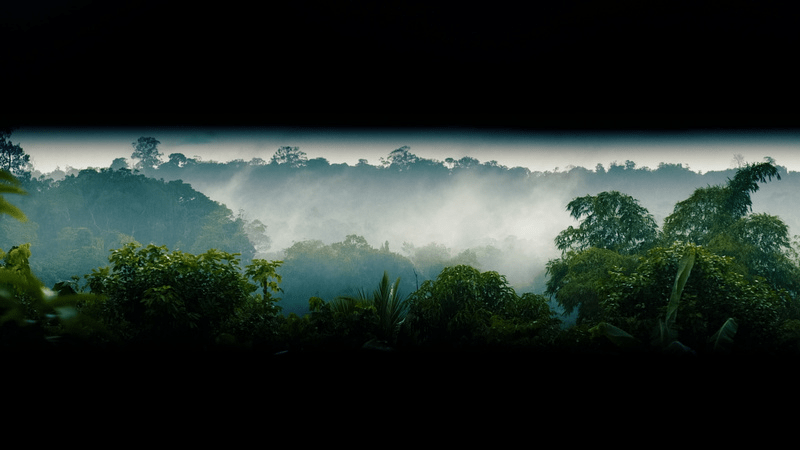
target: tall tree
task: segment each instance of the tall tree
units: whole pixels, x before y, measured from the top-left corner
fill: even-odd
[[[759,189],[758,183],[765,183],[769,181],[774,177],[778,180],[782,179],[774,162],[771,158],[767,157],[767,161],[759,164],[748,164],[743,168],[738,170],[734,178],[728,181],[728,195],[725,206],[727,211],[734,217],[739,218],[744,216],[752,211],[752,206],[751,193],[756,193]]]
[[[392,151],[386,159],[380,158],[383,165],[399,171],[407,170],[412,165],[418,162],[421,159],[416,155],[410,152],[410,146],[404,146]]]
[[[306,153],[300,150],[299,147],[281,146],[272,157],[269,163],[275,165],[275,164],[286,165],[291,168],[296,168],[305,166],[308,160]]]
[[[774,178],[781,179],[773,158],[766,157],[763,163],[746,165],[736,171],[736,175],[725,184],[697,189],[689,198],[675,205],[674,212],[664,220],[664,241],[668,244],[676,241],[701,245],[717,255],[732,257],[735,265],[752,281],[756,277],[763,277],[771,287],[781,292],[786,292],[794,299],[795,309],[800,291],[800,269],[794,261],[788,227],[779,217],[766,214],[751,214],[752,208],[751,194],[759,190],[759,183],[764,183]]]
[[[616,191],[602,192],[595,196],[588,195],[574,199],[566,206],[572,217],[582,222],[578,228],[570,226],[555,238],[556,247],[563,252],[573,249],[578,251],[591,247],[613,250],[622,254],[634,254],[646,250],[656,243],[657,235],[657,226],[653,217],[646,208],[640,206],[637,200],[630,196]]]
[[[749,164],[737,171],[736,175],[723,186],[710,186],[698,189],[687,199],[676,204],[673,213],[665,219],[663,230],[667,243],[677,240],[706,245],[721,233],[726,233],[739,220],[746,216],[752,209],[751,194],[759,190],[759,184],[769,181],[773,178],[781,179],[774,162],[770,159],[765,162],[757,164]]]
[[[5,170],[18,177],[23,176],[30,173],[31,165],[29,161],[30,156],[26,154],[19,144],[14,144],[9,140],[13,129],[0,129],[0,169]]]
[[[162,154],[158,149],[158,145],[160,145],[160,141],[152,137],[140,137],[137,141],[132,143],[134,150],[131,158],[140,160],[136,163],[135,168],[140,169],[151,169],[159,165]]]

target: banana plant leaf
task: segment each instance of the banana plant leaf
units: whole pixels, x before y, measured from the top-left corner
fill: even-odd
[[[675,340],[665,347],[664,352],[668,354],[677,355],[696,355],[695,351],[689,347],[676,340]]]
[[[719,352],[726,352],[730,351],[730,347],[733,343],[733,339],[738,329],[738,325],[734,318],[729,318],[722,326],[709,340],[712,351]]]
[[[669,344],[677,339],[678,332],[668,327],[664,320],[659,320],[652,334],[652,339],[651,344],[655,347],[665,349]]]
[[[630,334],[619,328],[605,322],[602,322],[589,330],[592,335],[595,336],[601,335],[606,337],[619,347],[626,348],[637,348],[641,346],[641,342]]]
[[[681,295],[692,269],[695,259],[695,252],[693,248],[690,248],[681,260],[679,264],[678,269],[668,305],[665,320],[665,325],[669,330],[673,329],[676,320],[678,307]]]

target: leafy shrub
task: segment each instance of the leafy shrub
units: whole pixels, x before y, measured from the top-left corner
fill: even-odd
[[[435,349],[484,349],[491,347],[529,346],[549,341],[557,332],[559,320],[555,319],[544,297],[531,294],[517,295],[507,282],[504,276],[492,271],[482,272],[465,264],[445,268],[435,280],[426,280],[411,297],[409,311],[401,329],[401,342],[408,346]]]
[[[272,324],[281,309],[273,304],[272,293],[278,291],[277,283],[270,279],[278,277],[275,271],[280,263],[255,260],[243,274],[239,267],[238,255],[212,249],[198,256],[180,251],[168,252],[167,247],[150,245],[142,249],[134,242],[112,252],[109,258],[112,267],[93,270],[92,274],[86,276],[87,286],[93,293],[103,297],[103,304],[94,306],[90,309],[118,333],[121,341],[142,344],[164,344],[183,345],[200,348],[212,345],[223,335],[242,341],[252,341],[254,334],[263,333],[262,327]],[[249,281],[248,276],[254,277],[264,291],[257,293],[258,287]]]
[[[695,258],[691,272],[686,281],[675,315],[675,330],[680,336],[683,343],[692,348],[700,350],[707,347],[707,341],[732,317],[738,326],[735,347],[740,351],[773,351],[777,338],[779,312],[784,301],[763,279],[757,278],[749,283],[730,257],[716,255],[701,246],[677,243],[669,247],[661,247],[651,250],[633,273],[626,275],[618,271],[613,273],[611,281],[604,285],[601,304],[603,321],[625,330],[645,343],[650,340],[650,332],[658,326],[658,321],[666,315],[675,282],[675,277],[682,259],[689,251],[694,252]]]

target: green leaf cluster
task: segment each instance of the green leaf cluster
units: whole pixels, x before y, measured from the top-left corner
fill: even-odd
[[[602,288],[602,321],[623,329],[642,342],[652,341],[657,347],[663,348],[671,344],[679,335],[681,344],[698,351],[707,350],[709,338],[713,337],[718,348],[736,327],[736,347],[739,352],[756,351],[760,352],[775,349],[782,301],[779,295],[762,280],[747,281],[730,258],[714,254],[703,247],[692,244],[675,244],[670,247],[661,247],[651,250],[632,274],[614,273],[610,281]]]
[[[547,262],[547,294],[554,296],[567,314],[579,307],[578,326],[595,324],[589,331],[594,336],[604,336],[621,346],[644,348],[645,341],[660,349],[684,351],[694,348],[723,350],[731,346],[735,334],[737,352],[772,349],[781,339],[777,324],[788,323],[797,316],[797,296],[800,291],[800,269],[788,235],[788,227],[780,218],[766,214],[749,214],[752,207],[751,194],[759,190],[759,184],[781,176],[770,158],[764,163],[747,165],[724,185],[698,189],[687,199],[677,203],[673,213],[667,217],[660,238],[650,215],[633,200],[615,191],[575,199],[567,205],[574,218],[582,220],[580,228],[569,227],[558,235],[555,245],[564,252],[561,258]],[[621,203],[625,204],[630,218],[621,221]],[[660,246],[644,252],[658,242]],[[637,247],[626,242],[645,244]],[[643,239],[642,230],[649,230]]]
[[[790,248],[788,228],[779,217],[766,214],[749,214],[752,210],[751,194],[759,190],[759,183],[765,183],[773,178],[782,179],[772,160],[757,164],[751,164],[739,169],[733,179],[729,178],[727,184],[697,189],[690,197],[676,204],[673,212],[664,221],[662,241],[667,244],[677,241],[692,243],[705,246],[716,253],[733,257],[753,275],[762,276],[772,281],[777,288],[799,289],[797,283],[792,281],[800,272],[789,267],[787,252]]]
[[[50,348],[54,345],[80,345],[91,335],[102,335],[106,333],[101,323],[82,313],[80,309],[83,303],[93,300],[93,296],[86,294],[79,294],[69,290],[54,292],[46,288],[31,270],[29,260],[31,253],[28,243],[12,248],[6,253],[0,250],[0,326],[0,346],[11,348]]]
[[[396,343],[396,338],[407,311],[409,303],[399,292],[400,277],[392,284],[386,271],[376,289],[369,296],[364,289],[359,289],[356,295],[339,296],[327,303],[319,297],[311,297],[309,304],[310,313],[300,317],[293,313],[288,316],[284,328],[291,350],[347,350],[370,349],[392,350]]]
[[[29,261],[31,254],[29,243],[13,247],[6,253],[0,250],[0,327],[0,345],[14,347],[39,347],[57,341],[63,337],[82,337],[92,330],[100,331],[98,324],[77,311],[78,302],[87,300],[91,296],[77,295],[73,292],[61,292],[57,294],[48,291],[38,278],[33,274]],[[0,215],[6,214],[20,221],[28,219],[20,209],[8,203],[2,194],[26,194],[24,190],[20,189],[18,180],[6,170],[0,170],[0,179],[5,183],[0,183]]]
[[[239,266],[238,255],[212,249],[199,255],[176,251],[169,252],[165,246],[150,245],[142,248],[138,243],[131,243],[113,252],[109,258],[110,267],[95,270],[86,277],[86,285],[93,293],[104,298],[104,304],[93,309],[99,319],[121,334],[119,340],[136,344],[162,344],[185,345],[197,348],[212,345],[223,334],[231,335],[241,342],[250,342],[253,337],[246,334],[261,332],[256,329],[248,329],[243,323],[264,325],[265,320],[275,318],[281,309],[273,304],[271,294],[280,290],[273,278],[279,280],[275,270],[281,263],[259,260],[246,267],[243,274]],[[255,294],[258,287],[250,282],[249,276],[262,286],[263,293]]]
[[[555,238],[556,247],[563,252],[573,249],[578,251],[592,247],[608,249],[623,254],[636,254],[653,246],[657,241],[658,236],[657,232],[658,228],[653,216],[632,197],[617,191],[600,192],[595,196],[589,195],[573,199],[567,206],[571,216],[582,223],[576,228],[570,226]]]
[[[255,248],[248,235],[245,220],[234,216],[228,208],[216,202],[179,180],[167,182],[146,177],[128,170],[86,169],[60,180],[31,179],[21,185],[29,193],[18,202],[19,208],[25,211],[28,219],[26,223],[0,223],[0,246],[8,247],[27,241],[36,257],[32,262],[34,271],[46,285],[51,286],[58,282],[69,280],[72,275],[81,275],[107,263],[109,252],[133,241],[145,244],[164,245],[171,249],[199,254],[213,247],[231,253],[241,253],[242,263],[248,263],[255,255]]]
[[[639,258],[631,255],[623,255],[611,250],[593,247],[580,252],[570,251],[558,258],[548,261],[546,268],[548,276],[545,294],[555,298],[558,304],[564,308],[564,315],[572,314],[576,309],[578,312],[576,324],[595,323],[600,319],[601,288],[618,273],[630,274],[638,263]]]
[[[559,320],[555,318],[544,297],[532,294],[517,295],[504,276],[493,271],[481,272],[467,265],[458,265],[445,268],[435,280],[426,280],[411,297],[408,315],[401,328],[401,339],[406,345],[434,349],[487,349],[500,342],[508,345],[512,340],[524,346],[549,342],[558,328]]]
[[[288,351],[293,353],[300,352],[328,352],[357,351],[363,348],[367,343],[377,339],[376,331],[379,327],[379,320],[378,313],[374,305],[369,302],[358,301],[352,298],[338,298],[328,303],[318,297],[311,297],[309,301],[309,313],[299,316],[295,313],[290,313],[283,324],[281,330]]]

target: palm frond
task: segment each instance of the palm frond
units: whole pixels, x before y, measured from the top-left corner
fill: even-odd
[[[406,298],[401,298],[399,294],[399,288],[400,278],[398,277],[394,283],[391,283],[387,272],[385,271],[377,290],[373,292],[373,303],[378,313],[380,324],[380,331],[382,338],[389,341],[393,340],[406,314],[409,305]]]
[[[23,212],[17,207],[11,204],[1,196],[4,194],[12,194],[25,195],[28,193],[19,187],[19,180],[6,170],[0,170],[0,197],[0,214],[7,214],[16,219],[22,222],[28,221]]]
[[[359,289],[355,296],[339,296],[333,299],[330,303],[331,310],[335,313],[350,314],[354,312],[358,304],[371,303],[363,289]]]

